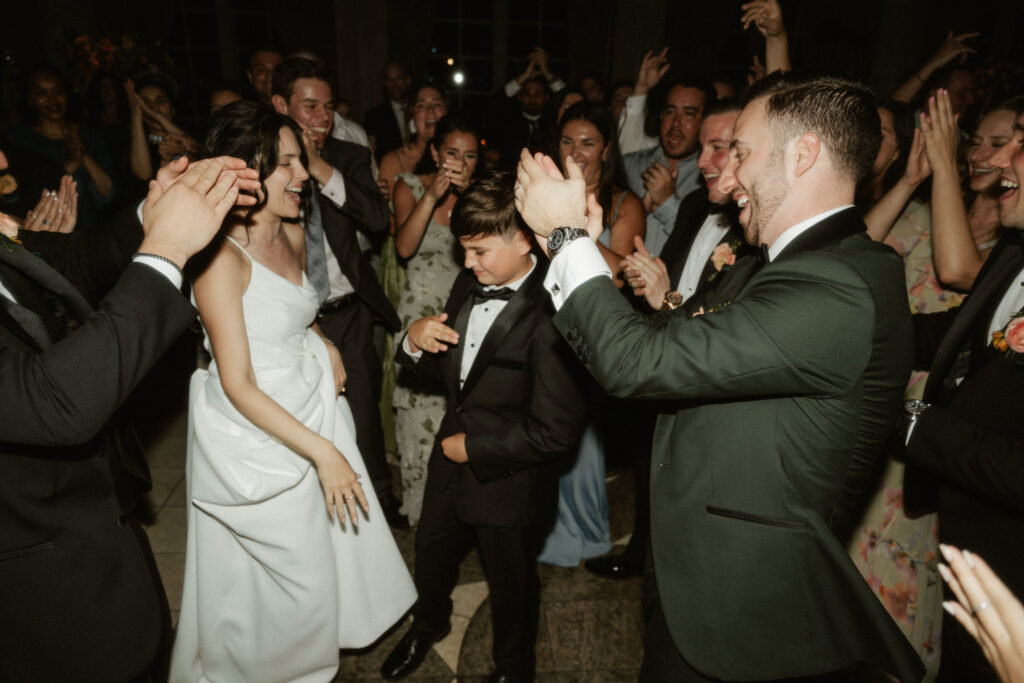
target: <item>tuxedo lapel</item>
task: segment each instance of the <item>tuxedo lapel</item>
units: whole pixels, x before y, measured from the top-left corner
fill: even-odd
[[[462,361],[470,314],[474,304],[471,287],[462,293],[462,297],[454,323],[454,328],[458,335],[460,342],[449,355],[449,361],[445,378],[447,386],[456,388],[455,394],[459,396],[460,388],[460,380]]]
[[[58,296],[78,322],[88,317],[94,311],[82,294],[61,275],[43,260],[19,246],[10,249],[0,248],[0,262],[18,270],[34,283]]]
[[[983,354],[988,343],[988,321],[994,313],[1010,281],[1024,266],[1024,249],[1019,238],[1012,234],[998,245],[979,274],[974,287],[954,319],[943,339],[936,354],[928,381],[925,394],[930,401],[958,378],[949,376],[962,352],[970,350],[972,355]],[[972,359],[971,366],[976,368],[976,364]]]
[[[797,253],[821,250],[833,245],[846,238],[866,231],[866,226],[857,214],[855,209],[849,208],[826,218],[797,236],[790,244],[786,246],[773,262]]]

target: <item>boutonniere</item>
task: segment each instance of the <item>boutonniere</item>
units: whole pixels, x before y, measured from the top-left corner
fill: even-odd
[[[10,217],[0,212],[0,240],[9,250],[13,250],[15,244],[22,245],[22,243],[17,239],[18,235],[19,225]]]
[[[15,177],[9,173],[6,173],[0,176],[0,201],[2,201],[4,197],[13,193],[19,188]]]
[[[992,332],[992,345],[997,351],[1005,353],[1019,364],[1024,365],[1024,360],[1015,357],[1024,353],[1024,309],[1014,315],[1003,330]]]
[[[717,245],[713,251],[709,259],[715,270],[708,278],[709,282],[713,281],[719,274],[733,266],[737,258],[736,254],[741,245],[740,240],[735,240],[731,242],[722,242]]]

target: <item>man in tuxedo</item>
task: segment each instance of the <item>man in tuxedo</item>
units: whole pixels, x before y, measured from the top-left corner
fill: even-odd
[[[406,122],[405,108],[407,103],[408,91],[411,81],[405,68],[399,61],[388,61],[383,70],[385,101],[379,105],[367,111],[364,118],[364,127],[369,137],[377,162],[388,152],[400,147],[405,142]]]
[[[994,341],[993,333],[1009,332],[1008,323],[1024,311],[1024,200],[1019,186],[1024,173],[1024,115],[1017,119],[1013,137],[990,161],[1001,172],[1003,193],[999,197],[1000,222],[1007,230],[984,264],[963,306],[943,313],[915,316],[918,367],[930,368],[923,401],[907,404],[914,419],[906,449],[905,506],[912,512],[939,511],[940,540],[981,554],[1017,597],[1024,595],[1024,555],[1019,540],[1024,537],[1024,366],[1013,348],[1022,348],[1020,338],[1007,334],[1008,349]],[[940,681],[998,681],[997,675],[972,637],[951,617],[943,622]]]
[[[650,313],[660,310],[672,310],[703,295],[704,291],[719,281],[738,259],[754,251],[746,244],[730,194],[719,189],[718,180],[728,161],[729,144],[735,122],[741,109],[738,100],[718,100],[705,112],[699,135],[701,151],[696,163],[705,183],[683,199],[676,217],[675,226],[658,259],[653,259],[640,238],[636,240],[637,251],[626,259],[624,274],[635,295],[643,297],[641,305]],[[584,565],[587,570],[603,578],[622,579],[640,575],[643,571],[649,536],[650,521],[649,490],[651,445],[657,412],[648,401],[621,401],[621,408],[628,417],[621,422],[629,427],[615,439],[633,466],[636,480],[635,515],[634,528],[624,553],[586,560]]]
[[[184,170],[186,159],[159,173],[143,209],[144,236],[134,257],[96,310],[67,279],[19,243],[6,215],[0,248],[0,408],[5,417],[0,427],[0,600],[0,679],[24,681],[89,680],[147,680],[160,677],[159,651],[169,643],[170,623],[166,600],[145,534],[132,516],[138,480],[148,481],[147,466],[111,417],[145,373],[195,317],[195,311],[180,291],[184,262],[213,237],[238,195],[238,172],[246,166],[239,160],[209,160],[197,163],[166,189],[161,188]],[[52,235],[32,243],[32,249],[54,247],[61,262],[79,283],[104,283],[115,247],[102,230],[77,235]],[[0,152],[0,169],[7,162]]]
[[[863,87],[831,77],[802,81],[779,78],[766,82],[736,119],[729,164],[717,182],[737,200],[747,242],[764,247],[768,261],[733,299],[696,317],[676,316],[654,326],[619,297],[595,246],[577,232],[586,224],[594,236],[601,216],[585,217],[584,182],[576,164],[568,164],[569,179],[562,181],[551,159],[522,156],[516,199],[525,220],[547,243],[553,258],[545,284],[559,310],[553,321],[603,388],[614,395],[675,401],[674,410],[658,417],[651,476],[652,548],[658,599],[649,607],[642,681],[763,680],[841,674],[862,660],[905,681],[919,681],[924,670],[912,647],[851,563],[840,539],[849,529],[883,451],[910,368],[910,326],[901,261],[890,249],[871,241],[851,204],[856,184],[868,171],[880,142],[880,125],[872,95]]]
[[[365,147],[331,138],[333,96],[330,73],[322,63],[302,58],[287,58],[274,71],[272,103],[277,111],[291,117],[302,128],[309,173],[316,184],[306,220],[307,273],[322,302],[317,320],[324,333],[340,351],[347,371],[346,394],[355,421],[357,443],[384,513],[392,527],[408,527],[408,521],[399,511],[399,503],[392,490],[390,471],[386,462],[379,406],[383,366],[373,342],[373,323],[376,316],[392,333],[400,328],[400,321],[377,280],[376,275],[357,242],[357,231],[380,237],[385,233],[389,216],[388,207],[372,176],[370,151]]]

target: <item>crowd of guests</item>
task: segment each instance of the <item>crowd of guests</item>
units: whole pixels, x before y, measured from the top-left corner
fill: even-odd
[[[72,93],[59,69],[42,65],[24,73],[24,118],[1,133],[0,343],[8,424],[0,432],[11,474],[0,488],[0,625],[0,676],[20,680],[332,679],[339,648],[365,648],[411,609],[414,622],[381,666],[388,681],[409,676],[450,629],[450,592],[467,549],[479,546],[490,591],[496,681],[533,681],[539,592],[537,563],[579,566],[611,581],[646,574],[644,680],[861,680],[871,666],[905,680],[1024,680],[1022,536],[1024,292],[1024,85],[982,96],[967,58],[976,34],[952,35],[894,92],[878,98],[856,83],[807,76],[814,64],[791,65],[785,24],[777,0],[744,4],[740,21],[765,39],[746,87],[689,72],[665,50],[646,53],[634,81],[606,85],[594,74],[567,85],[538,46],[521,73],[496,91],[483,121],[457,110],[438,83],[415,84],[397,60],[382,70],[384,100],[358,123],[348,118],[331,72],[314,51],[256,50],[240,84],[222,83],[211,92],[204,131],[177,122],[174,87],[159,75],[98,72],[86,93]],[[134,507],[149,475],[122,404],[172,344],[186,345],[190,373],[189,536],[184,599],[172,660],[166,599]],[[612,555],[605,477],[610,463],[636,473],[636,525],[624,552]],[[415,569],[407,573],[388,528],[417,527]],[[174,292],[184,280],[200,313],[206,353],[199,352],[191,305]],[[117,624],[121,639],[84,636],[91,622]],[[180,407],[157,382],[155,406]]]

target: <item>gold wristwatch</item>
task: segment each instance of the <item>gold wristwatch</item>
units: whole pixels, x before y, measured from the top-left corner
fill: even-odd
[[[683,296],[677,291],[668,291],[664,296],[661,305],[660,310],[666,311],[670,311],[675,309],[682,305],[683,301]]]

